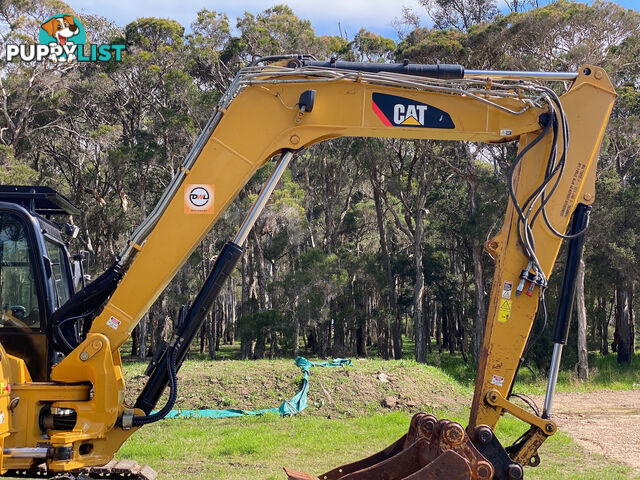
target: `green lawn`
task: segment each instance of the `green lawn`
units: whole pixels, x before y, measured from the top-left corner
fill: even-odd
[[[313,368],[310,379],[309,408],[296,418],[281,418],[274,416],[228,419],[167,420],[144,428],[126,442],[117,458],[129,458],[151,465],[165,479],[284,479],[282,465],[316,474],[378,451],[406,432],[411,414],[422,410],[466,424],[476,369],[445,352],[430,354],[429,365],[418,364],[412,360],[388,361],[377,359],[354,359],[354,366],[343,369]],[[291,359],[251,361],[210,361],[193,355],[180,372],[179,405],[183,408],[237,408],[252,409],[274,407],[297,392],[301,375]],[[546,442],[540,452],[542,463],[540,467],[526,469],[526,479],[598,479],[640,479],[626,466],[587,452],[561,431]],[[614,357],[594,357],[592,378],[582,385],[565,372],[560,377],[559,390],[592,390],[605,387],[621,389],[638,388],[637,356],[632,367],[619,371]],[[496,434],[506,446],[523,432],[524,424],[506,415],[500,422]],[[537,393],[543,392],[545,382],[524,369],[516,387],[520,392]],[[142,385],[144,365],[128,362],[126,372],[130,386]],[[380,400],[390,395],[398,400],[398,407],[393,410],[382,407]],[[388,376],[389,382],[380,381],[381,372]]]
[[[397,412],[350,418],[334,419],[304,415],[292,418],[280,418],[273,416],[219,420],[202,419],[184,420],[166,420],[137,432],[124,446],[118,454],[119,458],[130,458],[150,465],[159,472],[162,479],[284,480],[283,466],[318,474],[340,465],[368,455],[384,447],[405,433],[411,417],[402,411]],[[542,464],[537,469],[526,468],[526,479],[598,480],[633,479],[630,468],[597,456],[589,456],[567,436],[560,433],[549,439],[541,449]],[[521,424],[505,417],[496,433],[503,439],[513,439],[520,433]],[[464,416],[452,415],[453,419],[464,422]]]

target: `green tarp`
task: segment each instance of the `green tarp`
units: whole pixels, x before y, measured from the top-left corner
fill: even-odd
[[[339,358],[331,361],[317,362],[312,362],[302,357],[296,357],[295,364],[303,371],[303,380],[301,389],[291,400],[283,402],[279,407],[267,409],[249,411],[249,410],[232,409],[216,410],[211,409],[199,410],[173,410],[168,414],[166,418],[224,418],[261,415],[269,413],[277,413],[283,416],[296,415],[307,407],[307,399],[309,388],[309,373],[311,367],[341,367],[353,365],[351,360]]]

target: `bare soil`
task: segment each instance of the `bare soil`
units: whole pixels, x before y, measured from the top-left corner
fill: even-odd
[[[559,429],[569,434],[578,443],[591,453],[596,453],[625,463],[633,467],[636,474],[640,474],[640,390],[616,391],[603,390],[594,392],[578,393],[559,393],[555,395],[552,418],[558,425]]]

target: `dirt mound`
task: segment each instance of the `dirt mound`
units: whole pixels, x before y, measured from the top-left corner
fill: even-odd
[[[426,411],[437,413],[442,410],[461,410],[469,402],[456,383],[435,367],[417,364],[412,362],[368,360],[357,359],[352,367],[338,368],[312,367],[310,376],[309,407],[304,411],[304,415],[331,416],[356,416],[395,409],[402,409],[409,412]],[[176,408],[185,409],[219,409],[234,408],[250,410],[277,407],[285,400],[291,399],[300,388],[302,373],[292,360],[259,361],[187,361],[179,374],[179,396]],[[146,379],[141,373],[141,367],[133,364],[125,367],[127,386],[127,401],[133,402]]]

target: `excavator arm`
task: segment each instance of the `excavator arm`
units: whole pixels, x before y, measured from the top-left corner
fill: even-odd
[[[3,355],[2,370],[11,372],[12,396],[21,398],[11,411],[11,433],[3,437],[5,453],[0,469],[30,468],[45,459],[50,471],[71,471],[109,462],[122,443],[139,427],[162,418],[175,398],[175,375],[210,306],[240,256],[248,233],[294,153],[321,141],[344,136],[456,140],[489,143],[520,142],[510,181],[510,200],[501,231],[485,247],[496,263],[488,317],[470,419],[466,432],[457,424],[422,415],[413,419],[410,433],[367,463],[337,470],[320,478],[446,478],[418,472],[424,467],[444,462],[445,472],[457,464],[475,478],[522,478],[522,465],[537,463],[537,448],[556,428],[547,415],[537,416],[510,402],[511,389],[555,260],[573,214],[575,224],[582,223],[594,198],[596,159],[616,93],[603,69],[584,65],[579,73],[507,72],[466,71],[460,66],[357,64],[346,62],[317,62],[307,57],[291,57],[241,70],[155,209],[134,234],[110,269],[55,312],[51,335],[67,356],[51,369],[51,382],[32,382],[21,359]],[[149,380],[133,408],[124,403],[124,380],[119,350],[133,329],[255,172],[274,156],[280,156],[273,174],[233,240],[227,243],[196,299],[183,311],[172,341],[154,358],[148,370]],[[529,424],[529,430],[510,451],[504,450],[492,433],[501,415],[506,412]],[[73,335],[69,325],[78,317],[92,322],[84,339]],[[567,92],[558,97],[547,81],[569,82]],[[170,386],[169,404],[152,414],[166,386]],[[579,243],[584,229],[576,227],[572,242]],[[395,473],[389,477],[376,476],[379,467]],[[290,478],[316,478],[290,471]],[[28,458],[27,451],[39,453]]]

